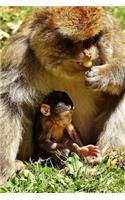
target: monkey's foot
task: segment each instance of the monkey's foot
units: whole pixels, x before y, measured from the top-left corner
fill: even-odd
[[[26,169],[26,165],[21,161],[20,160],[16,160],[15,163],[16,167],[16,171],[21,171],[25,169]]]
[[[11,176],[15,175],[17,171],[21,171],[25,169],[26,167],[26,166],[22,161],[18,160],[12,162],[8,163],[10,162],[1,163],[0,170],[0,186],[2,186]]]
[[[84,158],[85,160],[86,161],[92,164],[97,164],[101,162],[102,160],[102,156],[100,154],[97,156],[88,156]]]
[[[4,161],[0,163],[0,186],[2,186],[15,172],[15,161],[10,161],[6,160],[8,161],[5,160]]]
[[[107,91],[109,86],[109,88],[112,87],[113,87],[110,80],[111,74],[112,73],[110,69],[111,67],[111,65],[109,64],[103,64],[105,65],[96,66],[92,67],[91,70],[86,72],[85,75],[86,80],[85,81],[86,86],[90,87],[91,88],[96,90],[100,90]]]

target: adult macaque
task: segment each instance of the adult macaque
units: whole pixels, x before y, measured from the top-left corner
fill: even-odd
[[[77,153],[80,157],[84,158],[88,156],[94,156],[96,161],[100,155],[99,147],[92,145],[83,146],[83,144],[79,136],[72,123],[73,108],[74,108],[72,100],[70,98],[67,93],[58,91],[54,91],[45,96],[42,102],[39,115],[37,116],[35,128],[35,133],[36,151],[39,156],[47,155],[47,152],[49,152],[49,156],[51,156],[51,158],[55,156],[56,157],[57,150],[58,150],[67,156],[71,151],[73,151]]]
[[[15,170],[15,159],[27,160],[33,153],[33,124],[36,107],[40,102],[42,97],[53,90],[66,91],[73,101],[76,108],[73,115],[73,122],[79,133],[81,139],[85,145],[97,143],[101,149],[103,153],[112,150],[125,150],[125,98],[124,94],[125,84],[125,36],[120,27],[111,15],[101,7],[50,7],[44,8],[42,7],[26,19],[17,32],[10,39],[2,55],[0,70],[0,161],[0,182],[1,184],[10,177]],[[92,66],[89,71],[85,64],[85,49],[90,54]]]

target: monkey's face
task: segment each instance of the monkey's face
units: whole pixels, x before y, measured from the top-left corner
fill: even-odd
[[[72,119],[73,112],[74,108],[73,105],[66,104],[65,102],[60,102],[55,105],[52,104],[52,102],[51,103],[51,105],[43,103],[42,104],[40,110],[43,116],[47,117],[47,118],[55,124],[64,128],[71,123]],[[55,97],[53,96],[53,98],[57,98]],[[66,101],[68,100],[66,99],[65,99]],[[51,102],[52,100],[51,98]]]
[[[72,110],[67,111],[61,112],[57,114],[52,117],[55,123],[60,126],[65,128],[67,126],[71,123],[72,119],[72,114],[73,114]]]
[[[74,107],[71,107],[73,106],[67,104],[63,102],[59,102],[54,108],[54,109],[51,110],[51,117],[54,122],[60,126],[65,128],[65,127],[71,123],[72,119],[72,118]]]
[[[40,112],[41,110],[42,115],[46,117],[55,124],[59,125],[57,126],[65,127],[71,123],[72,119],[72,118],[74,107],[73,103],[71,99],[68,95],[67,93],[59,91],[52,91],[47,95],[45,96],[41,105]]]
[[[81,71],[85,69],[83,65],[84,56],[84,51],[86,48],[91,50],[91,46],[96,47],[95,45],[89,45],[89,40],[95,38],[101,30],[101,27],[103,15],[103,9],[99,7],[50,7],[37,12],[35,19],[35,25],[33,24],[31,37],[30,44],[36,55],[40,61],[43,67],[48,71],[58,76],[70,75],[77,71]]]

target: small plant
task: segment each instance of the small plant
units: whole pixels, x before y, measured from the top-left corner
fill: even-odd
[[[108,153],[108,154],[104,156],[103,161],[104,162],[105,162],[107,167],[110,168],[118,168],[125,169],[125,152],[120,152],[122,153],[118,152],[112,152]]]
[[[78,178],[82,177],[85,169],[84,168],[83,164],[80,160],[79,156],[78,156],[74,153],[72,153],[71,158],[70,156],[66,162],[66,165],[65,170],[67,174],[71,175],[71,177],[75,179]]]

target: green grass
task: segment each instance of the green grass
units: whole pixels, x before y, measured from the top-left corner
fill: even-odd
[[[10,35],[12,34],[13,30],[12,31],[8,25],[9,22],[10,24],[10,22],[14,24],[17,24],[18,22],[23,20],[27,14],[28,14],[35,9],[37,8],[35,7],[0,7],[0,29],[1,29],[6,32]],[[106,9],[108,9],[112,14],[118,18],[124,30],[125,28],[125,7],[106,7]],[[2,48],[5,44],[6,40],[5,38],[1,40],[0,41],[0,52]]]
[[[14,24],[17,24],[18,22],[23,20],[27,14],[28,14],[35,9],[37,8],[33,7],[0,7],[0,29],[6,32],[10,35],[11,35],[13,31],[8,25],[9,21],[10,22]],[[125,28],[125,7],[106,7],[107,11],[108,9],[112,14],[118,18],[124,30]],[[0,41],[0,53],[1,51],[1,50],[5,44],[6,42],[6,38],[5,38],[1,40]]]
[[[107,7],[107,8],[114,16],[118,18],[124,30],[125,28],[125,7],[119,7],[121,6],[117,7]]]
[[[109,157],[104,158],[102,163],[95,166],[93,166],[80,160],[76,154],[72,154],[70,158],[66,161],[65,165],[66,165],[64,169],[59,170],[53,167],[54,166],[49,167],[46,165],[43,166],[38,162],[27,164],[27,169],[19,173],[8,180],[4,186],[0,188],[0,193],[7,192],[27,192],[40,193],[48,192],[46,193],[65,192],[88,192],[86,193],[95,192],[100,192],[104,193],[111,192],[115,193],[118,192],[125,192],[125,172],[124,168],[120,168],[120,167],[113,163],[113,158],[109,165]],[[111,161],[111,156],[110,160]]]
[[[48,167],[47,165],[41,166],[40,162],[31,163],[27,163],[27,169],[19,173],[12,177],[7,181],[5,185],[0,188],[0,192],[49,192],[106,192],[104,193],[111,192],[125,192],[125,172],[124,167],[125,159],[119,162],[119,156],[117,159],[117,163],[114,157],[106,157],[100,165],[92,166],[79,160],[79,158],[74,154],[67,160],[65,169],[59,170],[52,166]],[[8,22],[16,23],[20,20],[23,20],[26,15],[34,9],[33,7],[0,7],[0,29],[12,35],[12,30],[10,30],[8,26]],[[115,16],[119,19],[122,25],[123,29],[125,29],[125,7],[106,7]],[[6,41],[5,39],[0,41],[0,51],[4,45]]]

